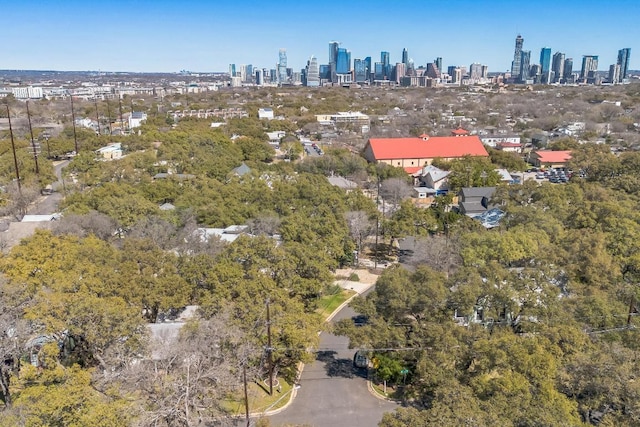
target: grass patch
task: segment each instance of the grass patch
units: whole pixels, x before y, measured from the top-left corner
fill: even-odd
[[[342,289],[340,287],[339,292],[325,295],[319,299],[318,304],[316,311],[318,313],[325,319],[337,308],[343,303],[350,297],[355,294],[355,291]]]
[[[251,382],[248,383],[249,410],[253,414],[276,409],[283,407],[289,400],[292,386],[286,382],[282,378],[278,378],[281,387],[279,393],[277,387],[274,385],[272,396],[268,394],[269,387],[268,384]],[[241,386],[234,395],[229,397],[221,402],[222,408],[232,415],[241,416],[245,414],[245,403]]]
[[[386,388],[386,392],[384,391],[384,387],[383,383],[378,384],[372,381],[371,385],[373,389],[377,394],[386,398],[397,400],[401,399],[402,393],[400,389],[396,387],[393,387],[388,384]]]

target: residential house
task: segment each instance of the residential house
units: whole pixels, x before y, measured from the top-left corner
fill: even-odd
[[[267,135],[269,139],[269,144],[276,148],[278,148],[280,144],[281,139],[286,135],[286,131],[275,131],[273,132],[267,132]]]
[[[332,176],[326,177],[331,185],[338,187],[348,192],[358,188],[358,185],[354,182],[340,176]]]
[[[501,142],[496,145],[497,149],[502,151],[509,152],[520,153],[522,150],[522,144],[519,142]]]
[[[250,168],[243,162],[241,165],[235,168],[231,171],[233,175],[239,176],[240,177],[250,173],[251,172],[251,168]]]
[[[121,143],[111,143],[106,146],[96,150],[96,154],[105,160],[109,160],[121,158],[123,154],[121,146]]]
[[[529,162],[535,166],[542,168],[565,168],[571,158],[571,151],[568,150],[562,151],[538,150],[530,153]]]
[[[432,165],[427,165],[420,170],[418,174],[418,180],[421,186],[429,188],[438,191],[444,191],[448,190],[448,182],[447,178],[451,172],[442,170]]]
[[[248,228],[250,228],[246,225],[234,225],[224,228],[197,228],[195,232],[200,238],[204,242],[208,241],[212,237],[218,237],[221,241],[225,242],[230,243],[236,240],[240,235],[247,234]]]
[[[135,112],[135,111],[130,114],[129,119],[129,129],[131,129],[139,127],[142,125],[142,122],[147,120],[147,114],[143,112]]]
[[[475,216],[483,213],[492,208],[490,204],[490,200],[496,189],[495,187],[465,187],[460,190],[459,195],[459,207],[460,213],[470,216]]]
[[[501,145],[506,144],[521,144],[521,140],[520,136],[513,135],[492,134],[480,136],[481,141],[486,145],[491,146],[489,147],[497,148]]]
[[[272,108],[260,108],[258,111],[258,118],[261,119],[273,120],[274,118],[274,113]]]
[[[446,160],[459,159],[468,156],[489,157],[488,153],[478,136],[470,135],[439,137],[434,137],[424,134],[418,137],[406,138],[372,138],[365,144],[364,157],[371,163],[384,163],[392,166],[405,168],[408,173],[414,173],[421,168],[432,163],[434,159],[439,158]]]

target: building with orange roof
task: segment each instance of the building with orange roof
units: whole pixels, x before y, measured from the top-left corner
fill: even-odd
[[[568,162],[571,158],[571,151],[567,150],[562,151],[541,150],[530,153],[529,162],[538,167],[545,168],[565,168]]]
[[[368,140],[363,153],[364,157],[371,163],[383,163],[397,167],[401,167],[408,171],[416,172],[416,167],[423,167],[430,164],[437,158],[448,160],[458,159],[468,156],[488,157],[489,155],[478,136],[465,134],[459,136],[431,137],[425,134],[410,138],[372,138]]]

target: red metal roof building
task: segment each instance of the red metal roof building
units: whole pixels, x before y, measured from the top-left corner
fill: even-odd
[[[423,167],[432,163],[434,159],[439,158],[447,160],[458,159],[467,156],[474,156],[489,157],[488,153],[478,136],[473,135],[438,137],[431,137],[424,134],[419,137],[407,138],[370,138],[364,149],[364,157],[371,163],[385,163],[392,166],[405,168],[405,170],[413,170],[417,167]]]
[[[539,150],[531,153],[530,158],[530,162],[536,166],[541,167],[558,168],[562,167],[566,167],[567,163],[571,158],[571,151],[559,151]]]

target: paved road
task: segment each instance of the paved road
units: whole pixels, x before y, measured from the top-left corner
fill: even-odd
[[[54,162],[54,172],[58,178],[58,182],[54,182],[52,186],[55,192],[50,195],[40,197],[33,205],[28,208],[28,213],[34,215],[44,214],[43,215],[59,212],[58,207],[64,196],[63,197],[64,188],[62,180],[62,169],[68,165],[70,161]]]
[[[316,361],[305,366],[297,395],[291,406],[279,414],[270,417],[271,424],[275,427],[285,425],[306,425],[316,427],[376,427],[385,412],[393,411],[398,405],[378,399],[370,394],[367,388],[365,373],[353,368],[353,358],[355,351],[348,349],[348,339],[327,333],[321,333],[319,349],[336,349],[319,352]],[[334,320],[352,317],[356,314],[351,308],[347,307],[337,314]]]

